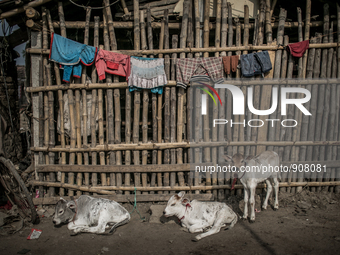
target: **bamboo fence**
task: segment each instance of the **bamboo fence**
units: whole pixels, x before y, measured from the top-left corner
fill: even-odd
[[[237,153],[255,155],[265,150],[273,150],[277,152],[283,165],[300,164],[316,164],[327,165],[327,173],[318,173],[311,176],[303,173],[283,173],[279,191],[295,193],[308,186],[312,191],[326,190],[339,193],[340,177],[340,125],[340,54],[339,45],[340,9],[337,5],[337,22],[330,21],[330,12],[328,4],[324,4],[323,21],[310,21],[312,0],[306,0],[305,17],[303,21],[303,8],[297,8],[298,22],[287,22],[287,11],[281,8],[278,22],[272,22],[272,9],[269,1],[261,1],[260,13],[255,20],[249,20],[249,7],[244,5],[244,19],[232,18],[232,6],[225,0],[217,0],[216,20],[209,17],[209,1],[204,1],[202,17],[199,8],[199,0],[184,0],[183,16],[180,21],[169,21],[169,10],[164,10],[161,23],[152,22],[150,7],[139,7],[139,1],[133,0],[133,21],[113,21],[111,6],[103,8],[102,16],[91,16],[91,9],[85,9],[86,21],[66,21],[62,2],[58,2],[58,21],[52,21],[50,11],[42,7],[42,32],[32,30],[32,44],[36,46],[26,50],[40,66],[32,66],[32,86],[27,88],[33,99],[33,115],[38,123],[31,126],[35,129],[31,151],[34,153],[36,177],[30,184],[39,190],[39,198],[34,199],[36,204],[56,203],[58,196],[66,197],[84,194],[106,196],[125,203],[136,189],[138,201],[165,201],[176,191],[186,190],[195,198],[224,200],[229,194],[236,194],[230,189],[233,177],[230,173],[194,174],[194,180],[190,172],[190,161],[202,165],[224,165],[223,155]],[[232,115],[232,94],[222,89],[217,89],[225,104],[211,107],[204,116],[200,115],[202,103],[200,90],[194,89],[197,84],[191,83],[187,89],[176,87],[176,58],[216,57],[246,54],[264,50],[269,52],[273,68],[265,77],[241,78],[240,70],[225,76],[226,82],[238,86],[245,94],[248,88],[253,89],[253,104],[256,109],[270,109],[272,88],[301,87],[311,91],[311,100],[304,105],[314,118],[302,114],[298,108],[289,104],[286,119],[297,119],[298,125],[292,129],[276,125],[273,129],[267,119],[281,119],[280,107],[271,116],[257,116],[247,110],[244,116]],[[106,50],[136,56],[164,58],[165,70],[168,82],[162,95],[153,94],[146,90],[130,92],[124,79],[108,74],[104,82],[99,82],[94,65],[89,67],[83,66],[81,79],[72,79],[71,84],[62,84],[60,71],[57,64],[48,62],[50,32],[60,32],[61,36],[67,37],[67,31],[84,30],[84,44],[92,45]],[[228,125],[218,125],[210,129],[208,122],[218,118],[240,122],[258,119],[266,123],[260,128],[239,125],[232,128]],[[310,39],[310,47],[301,58],[293,58],[284,48],[290,43]],[[119,49],[116,34],[117,29],[131,30],[133,37],[133,50]],[[235,187],[237,196],[242,194],[242,185],[238,182]],[[70,131],[64,128],[69,117]],[[290,94],[288,98],[301,98],[296,94]],[[129,10],[124,6],[124,13],[128,16]],[[108,6],[109,0],[104,0],[103,5]],[[265,183],[257,187],[265,189]],[[158,41],[158,50],[153,44]],[[34,15],[32,9],[27,15]],[[35,14],[35,19],[41,18]]]

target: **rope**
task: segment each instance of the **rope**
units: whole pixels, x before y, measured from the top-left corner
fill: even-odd
[[[115,4],[121,0],[118,0],[106,6],[100,7],[95,7],[80,5],[76,3],[71,0],[68,1],[70,2],[76,6],[81,8],[88,9],[88,8],[91,9],[103,9],[107,7],[109,7]]]
[[[140,219],[144,221],[145,219],[145,217],[142,217],[137,207],[137,203],[136,194],[137,189],[135,186],[134,191],[134,203],[133,210],[129,213],[132,214],[136,209],[136,211],[138,214],[140,218]]]

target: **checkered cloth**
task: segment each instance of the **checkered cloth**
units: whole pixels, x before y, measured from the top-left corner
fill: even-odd
[[[211,57],[209,58],[178,59],[176,64],[177,82],[177,86],[181,87],[186,88],[190,81],[195,82],[209,82],[211,77],[214,83],[223,83],[223,72],[222,57]]]

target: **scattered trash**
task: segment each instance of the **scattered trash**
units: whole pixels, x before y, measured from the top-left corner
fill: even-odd
[[[32,229],[31,232],[27,238],[27,240],[38,239],[40,236],[42,232],[42,230],[34,229]]]
[[[101,250],[101,253],[104,253],[109,251],[109,248],[105,247],[104,246]]]
[[[169,240],[169,244],[170,242],[172,245],[173,241],[174,240]]]
[[[25,254],[29,252],[31,250],[27,249],[23,248],[25,249],[23,249],[16,253],[19,254]]]
[[[36,193],[35,198],[39,198],[39,190],[36,190]]]
[[[257,210],[255,207],[255,212],[259,213],[260,211],[261,213],[261,210]]]

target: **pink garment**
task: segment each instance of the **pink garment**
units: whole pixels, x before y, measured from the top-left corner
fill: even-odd
[[[106,79],[105,72],[108,73],[112,74],[126,77],[128,79],[131,69],[130,60],[130,56],[118,53],[106,51],[107,50],[102,50],[102,49],[98,51],[96,58],[96,63],[95,63],[97,71],[100,80]]]

